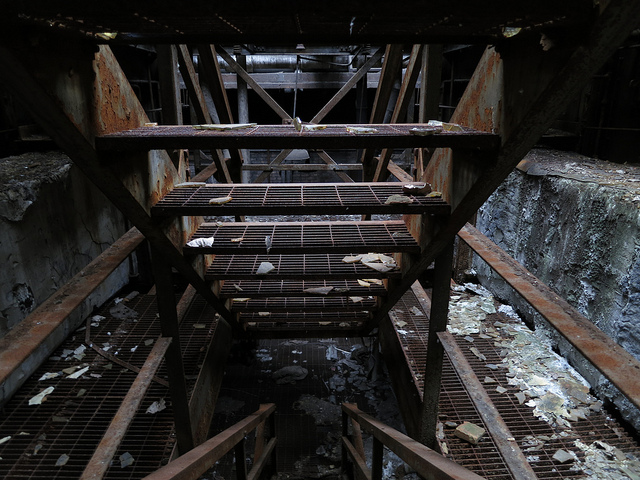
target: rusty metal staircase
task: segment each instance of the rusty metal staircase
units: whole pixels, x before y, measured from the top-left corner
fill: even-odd
[[[171,269],[178,271],[234,330],[236,335],[299,336],[336,334],[346,328],[352,335],[371,333],[386,317],[388,311],[435,259],[434,288],[427,360],[431,373],[426,380],[421,440],[433,440],[442,352],[433,333],[445,329],[453,238],[567,105],[572,95],[637,25],[640,1],[613,0],[599,4],[583,0],[564,2],[539,1],[533,14],[527,2],[432,4],[417,1],[390,11],[387,2],[334,3],[324,13],[311,3],[239,2],[213,6],[208,2],[196,2],[190,9],[180,8],[173,2],[157,2],[143,9],[122,3],[116,11],[110,5],[37,1],[12,5],[0,21],[4,43],[0,47],[0,79],[91,180],[121,211],[151,244],[162,335],[167,342],[166,359],[179,448],[183,453],[203,440],[194,435],[194,425],[206,406],[189,404],[182,361]],[[139,127],[148,121],[111,49],[103,43],[179,44],[181,55],[189,51],[184,43],[207,44],[203,50],[215,54],[211,42],[231,43],[389,43],[433,44],[471,42],[498,46],[488,48],[452,121],[490,133],[468,129],[425,136],[412,134],[410,125],[381,125],[371,116],[376,132],[360,136],[335,125],[316,131],[298,131],[291,125],[256,126],[253,130],[208,131],[185,126]],[[259,147],[290,149],[362,148],[369,154],[363,168],[377,181],[395,168],[388,162],[390,148],[438,148],[428,165],[420,170],[421,178],[443,194],[444,203],[421,206],[419,198],[409,205],[319,203],[292,207],[299,213],[332,211],[336,214],[402,213],[403,221],[367,223],[384,234],[362,235],[365,223],[315,225],[320,231],[303,232],[307,227],[295,225],[295,239],[284,224],[202,224],[202,214],[252,215],[264,207],[260,195],[239,205],[243,186],[232,184],[241,168],[239,149]],[[173,187],[186,180],[185,157],[172,151],[186,148],[231,149],[230,168],[218,154],[213,157],[219,174],[238,194],[221,207],[168,201],[189,191]],[[400,269],[383,276],[385,288],[369,289],[376,302],[362,306],[359,319],[342,289],[354,287],[361,274],[376,279],[372,272],[334,273],[341,255],[373,252],[395,253]],[[540,31],[559,28],[567,42],[548,53],[539,48]],[[333,286],[333,296],[307,296],[305,291],[330,269],[329,275],[321,286]],[[312,307],[348,314],[350,320],[335,317],[299,319]],[[233,123],[222,83],[211,90],[220,99],[222,123]],[[184,246],[189,239],[214,236],[214,245],[196,250]],[[268,279],[257,279],[255,266],[267,260],[276,267]],[[277,196],[269,200],[262,214],[286,211]],[[194,197],[212,198],[211,186],[192,189]],[[350,186],[356,199],[373,190],[367,185]],[[263,321],[294,310],[295,320]],[[189,60],[185,58],[186,83],[196,78]],[[387,150],[378,163],[370,160],[376,147]],[[197,122],[210,123],[201,103]],[[394,62],[402,62],[402,48],[395,46]],[[523,32],[514,38],[503,35],[512,29]],[[333,242],[344,233],[348,239],[336,246]],[[238,302],[239,293],[253,301]],[[272,186],[252,186],[267,192]],[[264,237],[272,237],[269,252]],[[192,83],[193,94],[198,97],[198,86]],[[398,237],[408,242],[397,246]],[[277,112],[286,121],[287,113]]]
[[[205,222],[198,227],[183,250],[184,256],[207,255],[205,280],[214,283],[214,294],[221,296],[229,313],[227,320],[238,328],[236,334],[259,338],[343,337],[368,335],[377,325],[375,313],[385,306],[388,283],[395,284],[421,253],[420,239],[432,231],[410,230],[408,226],[417,216],[419,225],[429,225],[431,229],[446,220],[451,208],[440,193],[425,195],[403,194],[403,182],[338,184],[184,184],[166,194],[151,210],[154,221],[165,222],[176,216],[243,217],[247,215],[394,215],[407,215],[406,219],[375,221],[249,222]],[[241,148],[328,148],[449,147],[471,159],[479,152],[489,155],[497,149],[499,140],[496,135],[467,128],[420,135],[419,125],[368,125],[369,134],[352,133],[365,126],[330,125],[321,130],[297,131],[293,125],[249,127],[245,129],[215,130],[173,126],[151,127],[111,134],[95,139],[98,150],[121,154],[130,149]],[[376,263],[343,260],[343,256],[353,256],[382,253],[393,266]],[[199,239],[211,239],[208,245],[189,246]]]

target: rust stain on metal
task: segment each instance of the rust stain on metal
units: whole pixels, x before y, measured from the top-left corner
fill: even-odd
[[[503,278],[588,360],[624,394],[634,405],[640,408],[640,362],[631,355],[569,304],[471,225],[467,224],[459,233],[460,238],[466,243]]]

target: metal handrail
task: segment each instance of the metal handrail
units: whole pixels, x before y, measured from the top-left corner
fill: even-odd
[[[342,468],[345,473],[349,461],[353,464],[356,479],[364,478],[368,480],[382,480],[382,473],[383,447],[387,447],[397,455],[418,473],[422,478],[437,480],[482,480],[483,478],[413,439],[375,419],[362,411],[354,404],[342,403]],[[373,451],[371,469],[366,464],[360,433],[360,427],[373,436]],[[349,437],[349,418],[352,422],[353,440]]]
[[[196,480],[205,473],[219,460],[234,448],[236,459],[236,479],[241,480],[254,480],[259,479],[267,464],[275,474],[276,462],[276,453],[275,448],[277,441],[275,434],[275,404],[261,404],[257,411],[151,474],[143,480]],[[256,430],[256,442],[254,454],[254,462],[251,470],[247,472],[245,448],[245,438],[252,430]],[[268,420],[270,439],[265,443],[265,428]]]

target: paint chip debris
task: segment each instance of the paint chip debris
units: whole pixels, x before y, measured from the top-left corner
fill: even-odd
[[[276,269],[272,263],[268,262],[261,262],[257,271],[256,274],[261,275],[265,275],[275,270],[277,270]]]
[[[62,454],[57,460],[55,465],[56,467],[60,467],[66,465],[70,458],[69,455],[65,454]]]
[[[166,402],[164,398],[160,398],[162,399],[155,401],[147,408],[146,413],[149,414],[155,414],[166,409]]]
[[[210,237],[206,238],[200,238],[194,239],[188,242],[187,246],[195,248],[200,247],[212,247],[214,242],[214,237]]]
[[[134,462],[134,457],[128,452],[126,452],[119,456],[120,462],[120,464],[121,468],[125,468],[133,464]]]
[[[30,399],[28,403],[30,405],[39,405],[44,401],[46,400],[46,396],[50,394],[54,391],[54,387],[49,387],[44,390]]]

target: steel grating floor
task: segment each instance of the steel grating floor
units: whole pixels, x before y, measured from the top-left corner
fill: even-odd
[[[329,250],[333,253],[365,253],[406,252],[419,253],[420,248],[408,231],[403,221],[373,221],[369,222],[315,222],[311,223],[285,222],[266,223],[259,222],[203,223],[193,235],[193,239],[215,237],[215,242],[209,247],[195,247],[185,246],[184,251],[187,255],[195,253],[253,255],[267,253],[280,254],[325,253]],[[266,246],[268,236],[272,244],[269,253]]]
[[[272,149],[283,148],[326,149],[330,150],[368,148],[409,148],[430,147],[484,149],[494,149],[499,146],[500,136],[464,127],[459,131],[442,131],[429,135],[415,135],[411,129],[424,129],[424,124],[381,124],[356,126],[376,130],[366,134],[350,131],[347,125],[332,124],[321,130],[297,132],[293,125],[257,125],[251,128],[226,130],[198,129],[188,126],[165,126],[145,127],[108,134],[95,139],[97,149],[106,151],[175,149],[244,148],[261,148]]]
[[[539,480],[563,478],[585,478],[584,471],[572,469],[573,462],[562,464],[553,460],[552,456],[560,449],[574,452],[581,459],[585,456],[574,444],[576,439],[592,441],[601,440],[626,452],[640,458],[640,445],[612,418],[603,412],[593,412],[583,420],[571,422],[571,434],[558,437],[559,431],[546,422],[534,416],[530,407],[517,401],[513,395],[521,390],[508,383],[507,370],[500,368],[496,369],[486,366],[501,365],[503,358],[493,343],[494,339],[483,338],[478,334],[468,334],[473,340],[473,344],[487,359],[482,360],[471,352],[468,341],[461,336],[454,336],[478,378],[492,377],[498,381],[486,390],[514,438],[525,450],[531,446],[526,441],[527,436],[543,436],[550,437],[543,447],[524,452]],[[419,392],[423,387],[422,379],[426,358],[426,339],[428,335],[428,321],[426,316],[420,316],[410,313],[413,307],[423,310],[413,292],[408,291],[394,309],[397,319],[408,323],[400,329],[396,326],[396,331]],[[452,429],[444,428],[444,434],[449,458],[482,476],[491,479],[509,479],[513,478],[489,435],[477,445],[473,446],[455,437]],[[440,418],[442,422],[451,421],[458,423],[468,421],[486,427],[455,370],[445,354],[440,402]],[[497,313],[489,316],[485,322],[507,322],[512,321],[503,314]],[[507,393],[498,393],[495,389],[496,385],[507,389]],[[402,334],[399,330],[411,333]]]
[[[208,279],[254,280],[260,282],[260,285],[271,285],[256,279],[256,272],[262,262],[270,262],[276,269],[269,274],[269,283],[274,279],[293,279],[298,278],[308,280],[331,280],[399,277],[401,273],[397,269],[385,273],[374,270],[360,263],[347,263],[341,262],[345,254],[328,254],[289,255],[216,255],[213,262],[208,268],[206,274]],[[283,287],[293,285],[287,282],[282,282]],[[354,284],[350,281],[348,286],[350,288]]]
[[[449,214],[450,206],[440,198],[435,198],[424,196],[407,196],[411,203],[385,203],[393,195],[403,195],[402,182],[376,184],[360,183],[331,185],[327,184],[241,184],[231,185],[211,184],[206,186],[181,188],[174,189],[152,208],[153,215],[242,215],[249,211],[254,215],[306,214],[312,215],[369,214],[385,214],[412,213]],[[232,198],[230,202],[220,205],[210,205],[209,200],[228,196]]]
[[[355,297],[330,297],[326,298],[318,297],[279,297],[243,300],[244,299],[237,299],[232,302],[231,310],[235,312],[292,312],[290,313],[319,311],[324,312],[365,310],[370,311],[377,309],[377,303],[375,299],[371,298]]]
[[[313,288],[334,287],[331,291],[327,293],[327,297],[344,295],[346,293],[356,296],[385,296],[387,292],[385,286],[372,283],[368,286],[363,286],[355,280],[299,280],[239,280],[235,281],[225,281],[220,292],[220,298],[248,297],[252,299],[270,297],[291,297],[308,295],[304,290]],[[371,274],[366,278],[370,278]]]
[[[4,407],[0,424],[0,438],[12,437],[0,446],[0,478],[13,479],[75,479],[79,478],[136,376],[135,372],[99,354],[86,343],[87,327],[82,327],[69,337],[23,386]],[[173,445],[172,431],[173,421],[171,406],[155,414],[145,414],[146,410],[152,403],[168,396],[167,386],[153,382],[115,457],[115,462],[104,477],[110,479],[138,479],[152,472],[168,461]],[[128,301],[121,302],[114,316],[108,312],[115,306],[112,301],[97,313],[106,319],[89,323],[89,343],[108,350],[106,354],[121,362],[141,368],[160,333],[154,296],[142,295]],[[214,312],[200,299],[195,300],[180,327],[185,370],[190,388],[193,384],[206,352],[206,345],[215,332]],[[68,379],[66,374],[53,379],[39,381],[43,374],[59,372],[70,367],[87,365],[90,369],[78,379]],[[41,405],[29,405],[29,400],[47,387],[55,388]],[[118,457],[128,451],[135,460],[132,466],[121,468]],[[73,352],[84,344],[86,348],[81,359],[73,358]],[[55,466],[63,454],[70,458],[64,466]],[[165,371],[162,365],[157,377],[166,378]]]

